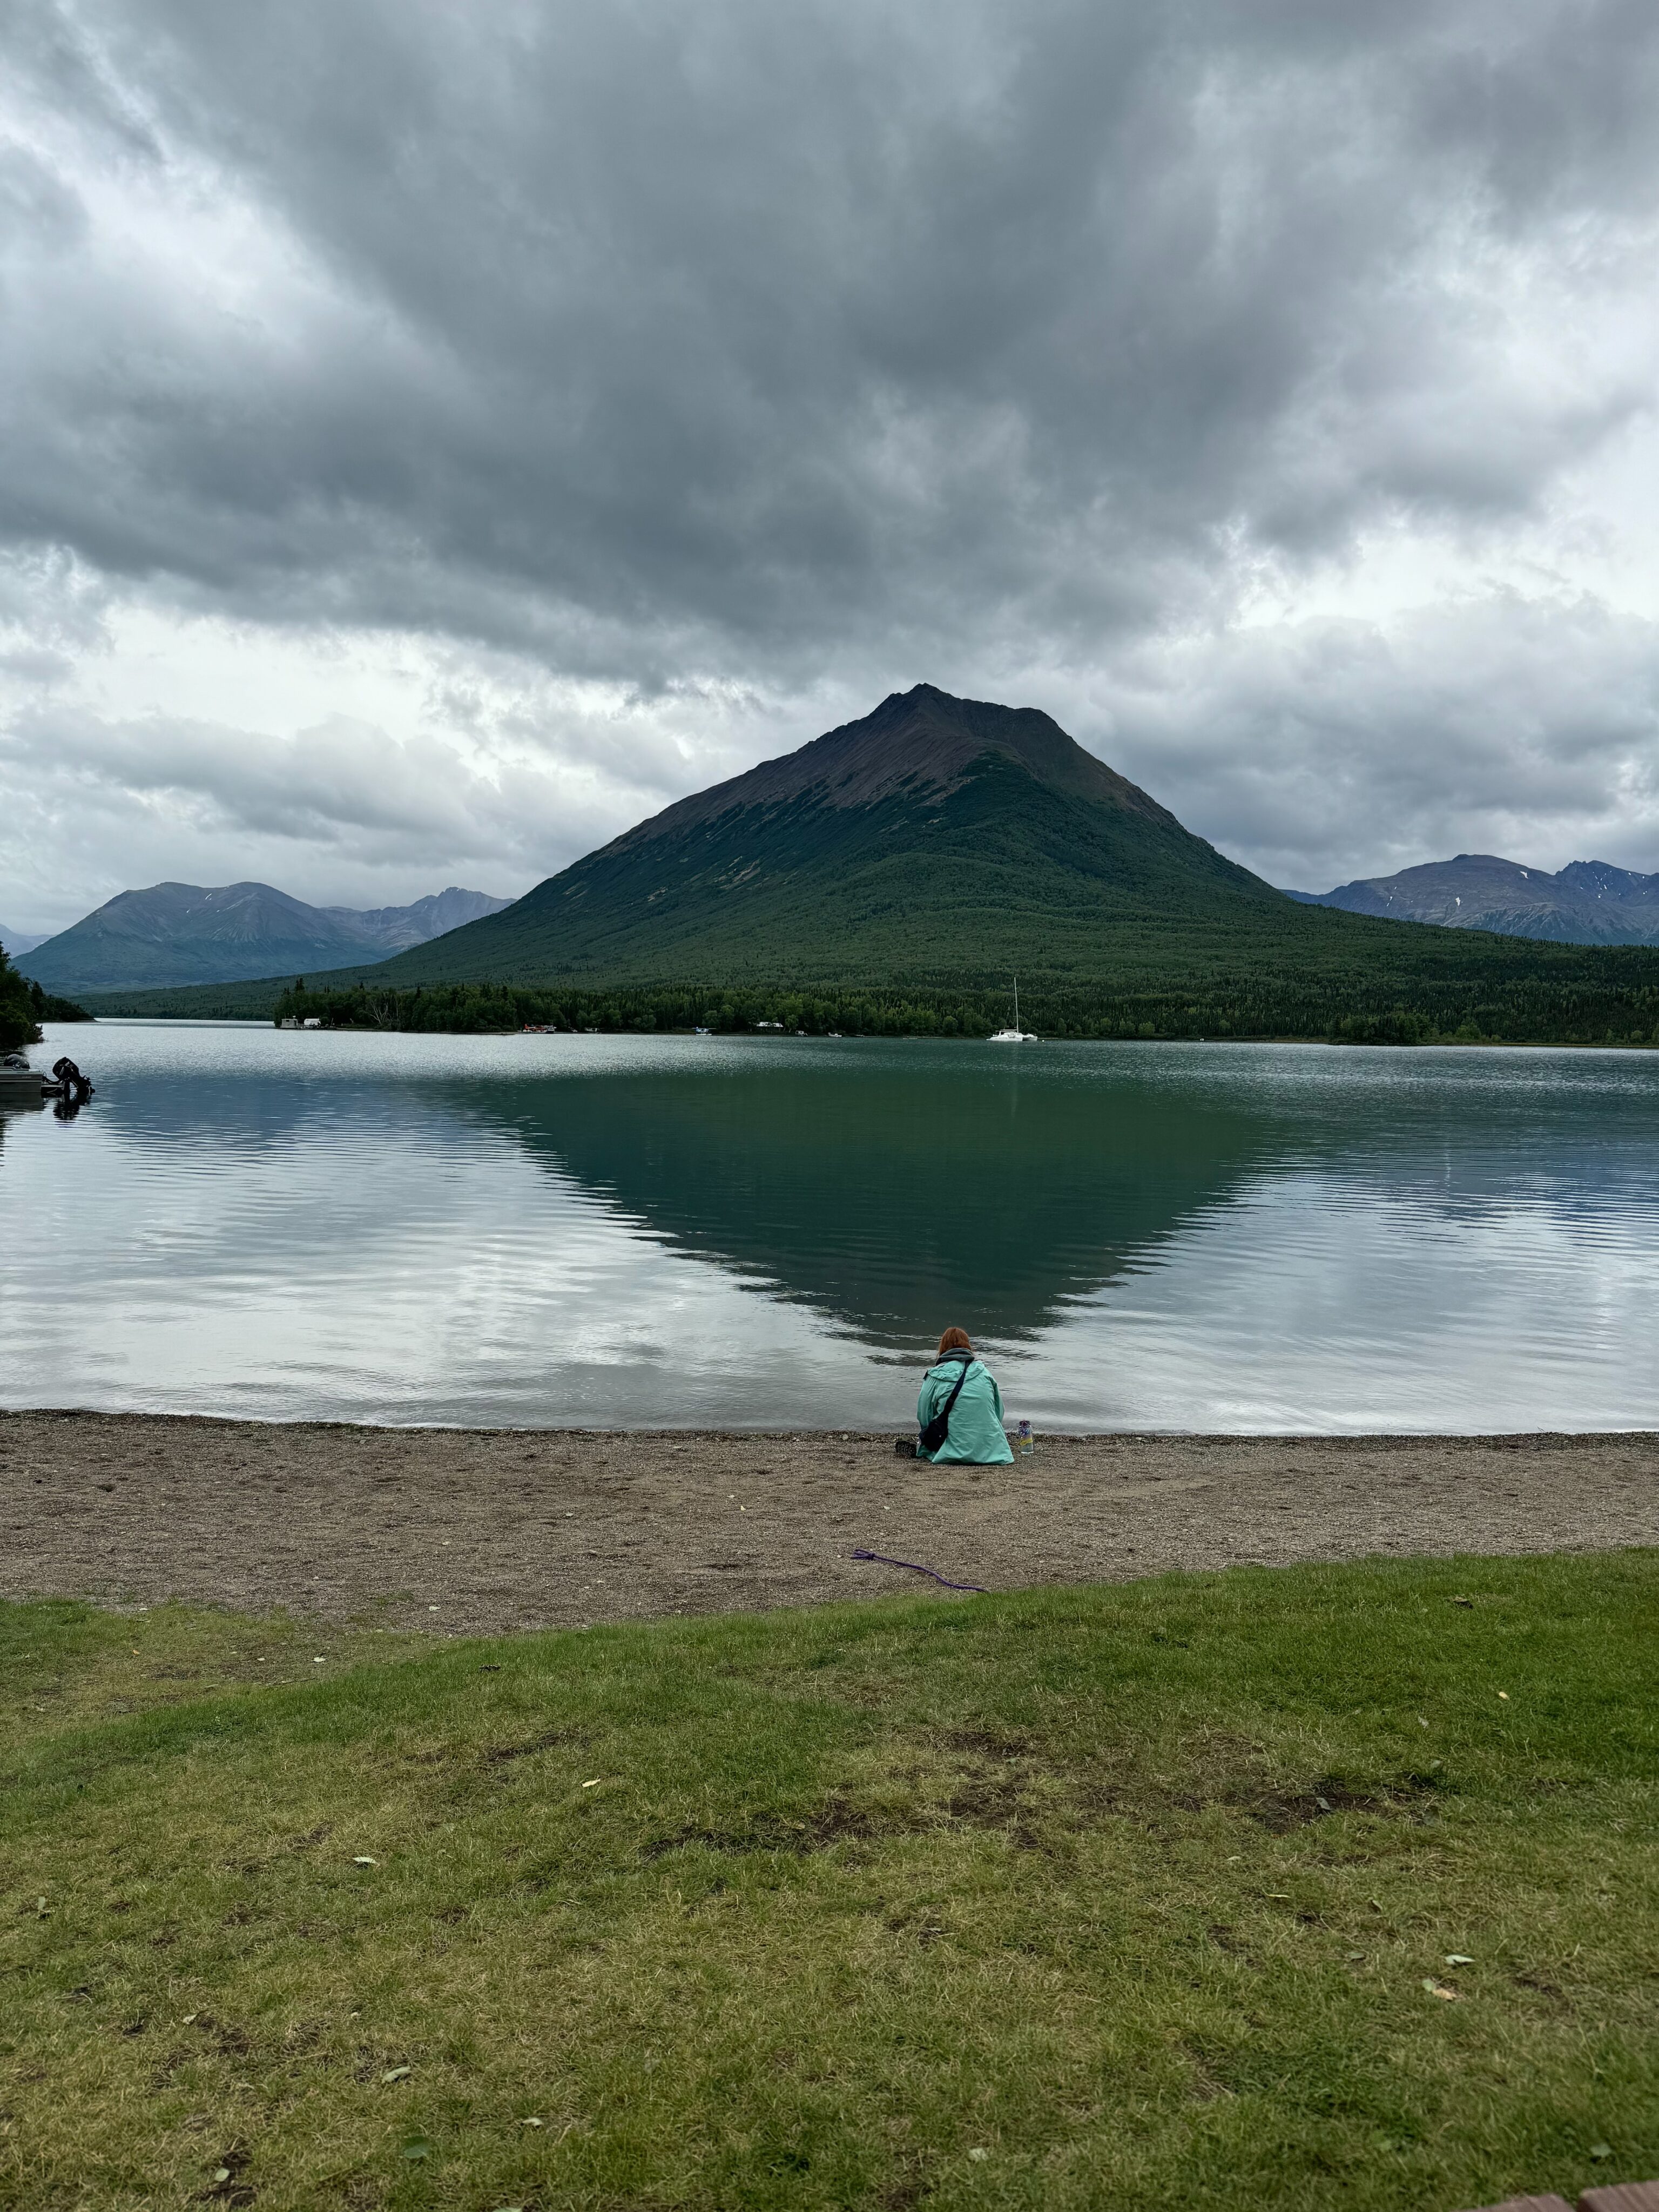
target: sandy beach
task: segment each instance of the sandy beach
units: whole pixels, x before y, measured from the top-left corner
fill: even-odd
[[[906,1569],[853,1558],[859,1548],[927,1565],[950,1581],[998,1590],[1049,1583],[1124,1580],[1180,1569],[1419,1554],[1601,1550],[1659,1541],[1659,1434],[1453,1437],[1053,1437],[1010,1468],[935,1468],[896,1459],[890,1435],[396,1429],[32,1411],[0,1415],[0,1596],[77,1596],[135,1607],[174,1599],[453,1634],[795,1605],[939,1588]]]

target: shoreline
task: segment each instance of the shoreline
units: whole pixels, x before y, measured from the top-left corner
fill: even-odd
[[[1029,1041],[1052,1046],[1297,1046],[1342,1051],[1540,1051],[1650,1054],[1659,1052],[1659,1036],[1611,1041],[1605,1038],[1566,1041],[1549,1039],[1439,1036],[1429,1041],[1360,1040],[1322,1036],[1262,1032],[1221,1035],[1132,1036],[1033,1036]],[[724,1042],[776,1042],[752,1029],[712,1032],[691,1027],[665,1026],[644,1032],[626,1029],[561,1029],[527,1024],[496,1030],[382,1030],[364,1025],[323,1025],[319,1032],[336,1035],[480,1036],[500,1040],[526,1036],[604,1036],[609,1038],[692,1038],[713,1034]],[[76,1024],[55,1017],[65,1027],[84,1024],[270,1028],[282,1026],[273,1015],[190,1014],[86,1012]],[[820,1042],[979,1045],[994,1040],[976,1035],[948,1036],[927,1031],[864,1032],[785,1031],[788,1038]]]
[[[172,1600],[453,1636],[945,1592],[923,1575],[851,1556],[860,1547],[931,1567],[948,1581],[999,1591],[1048,1583],[1126,1581],[1170,1571],[1367,1558],[1611,1550],[1659,1543],[1659,1432],[1354,1437],[1115,1433],[1041,1436],[1034,1457],[1000,1468],[938,1468],[896,1457],[892,1431],[392,1428],[166,1414],[27,1411],[0,1413],[0,1598],[79,1598],[135,1608]]]

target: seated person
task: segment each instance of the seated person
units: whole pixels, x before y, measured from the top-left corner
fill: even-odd
[[[928,1370],[921,1387],[917,1408],[918,1424],[922,1430],[944,1410],[960,1379],[961,1387],[951,1407],[945,1440],[931,1452],[919,1442],[915,1456],[938,1463],[994,1464],[1011,1463],[1013,1456],[1003,1425],[1003,1410],[998,1385],[988,1368],[975,1357],[969,1337],[960,1327],[947,1328],[939,1340],[937,1363]]]

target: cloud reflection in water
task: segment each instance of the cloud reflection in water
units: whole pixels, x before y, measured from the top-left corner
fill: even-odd
[[[269,1030],[100,1025],[97,1109],[68,1128],[38,1115],[10,1117],[0,1159],[12,1236],[0,1258],[0,1361],[5,1402],[477,1424],[860,1425],[908,1419],[916,1360],[945,1321],[961,1321],[996,1354],[1010,1410],[1048,1426],[1317,1430],[1659,1426],[1650,1346],[1659,1321],[1659,1059],[1558,1053],[1362,1053],[1267,1047],[1026,1048],[867,1042],[284,1036]]]

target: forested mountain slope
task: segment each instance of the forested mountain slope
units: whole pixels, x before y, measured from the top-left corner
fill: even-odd
[[[1010,971],[1098,981],[1115,971],[1346,956],[1369,938],[1350,919],[1299,906],[1184,829],[1173,815],[1077,744],[1045,714],[957,700],[923,684],[797,751],[678,804],[536,887],[507,910],[384,964],[375,980],[391,985],[469,980],[831,981],[988,980]]]

